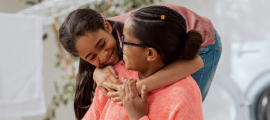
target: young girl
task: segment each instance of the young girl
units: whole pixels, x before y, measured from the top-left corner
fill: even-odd
[[[127,119],[136,120],[146,120],[150,119],[157,120],[203,120],[202,109],[202,102],[199,88],[197,84],[191,76],[189,76],[171,85],[152,91],[147,94],[145,85],[141,90],[142,95],[139,97],[136,86],[136,81],[140,79],[145,82],[146,78],[158,71],[165,66],[180,58],[189,60],[195,58],[202,42],[202,37],[198,31],[191,30],[186,33],[186,23],[182,15],[171,9],[163,6],[149,6],[141,9],[132,14],[130,18],[125,23],[122,40],[123,60],[116,64],[114,67],[119,74],[119,77],[128,77],[132,76],[135,80],[124,80],[123,87],[120,88],[120,95],[123,102],[123,106],[119,106],[102,94],[100,90],[97,87],[93,103],[90,108],[82,120],[108,120],[106,119],[117,120]]]

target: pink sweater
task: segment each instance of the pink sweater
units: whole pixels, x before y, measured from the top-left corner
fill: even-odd
[[[149,111],[148,115],[144,116],[139,120],[150,120],[148,119],[157,120],[203,120],[202,105],[200,90],[197,84],[191,76],[187,77],[171,85],[149,92],[148,93],[148,97]],[[109,99],[97,88],[95,94],[93,102],[91,106],[87,112],[82,120],[130,120],[123,106],[119,106],[114,102]],[[113,67],[118,72],[119,78],[123,77],[128,78],[132,77],[135,79],[139,80],[138,76],[138,72],[129,70],[126,69],[122,60]],[[118,80],[123,82],[120,79]]]
[[[210,20],[204,17],[200,16],[192,11],[182,6],[180,6],[169,4],[161,4],[161,6],[165,6],[170,8],[176,11],[183,16],[186,22],[187,26],[187,31],[194,30],[192,29],[199,31],[203,38],[204,43],[200,46],[203,47],[207,46],[213,44],[214,44],[214,39],[215,33],[214,28]],[[110,18],[108,19],[110,20],[119,21],[125,23],[126,19],[130,16],[131,12],[128,12],[128,13],[118,16]]]

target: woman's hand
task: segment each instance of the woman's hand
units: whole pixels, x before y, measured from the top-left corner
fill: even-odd
[[[121,98],[124,107],[130,119],[131,120],[137,120],[144,116],[148,114],[148,104],[147,93],[146,86],[144,85],[141,90],[141,98],[139,95],[137,91],[136,84],[136,80],[133,80],[132,78],[129,80],[125,80],[122,87],[119,88],[120,100]]]
[[[97,83],[97,87],[102,91],[105,96],[110,97],[107,94],[107,90],[110,91],[114,91],[113,88],[107,87],[103,85],[104,82],[113,84],[117,85],[121,85],[122,84],[117,78],[117,73],[111,65],[109,66],[104,67],[106,68],[96,68],[93,74],[93,78],[96,83]]]

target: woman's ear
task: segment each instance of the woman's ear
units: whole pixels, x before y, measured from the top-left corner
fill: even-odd
[[[150,61],[148,62],[156,60],[158,56],[158,55],[157,51],[153,48],[147,48],[147,53],[148,51],[147,57],[147,61]]]
[[[104,20],[104,24],[105,30],[109,32],[110,33],[112,33],[112,27],[110,23],[105,19],[102,20]]]

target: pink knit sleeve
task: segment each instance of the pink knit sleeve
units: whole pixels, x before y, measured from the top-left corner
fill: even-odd
[[[172,120],[203,120],[202,109],[201,107],[195,107],[191,105],[189,105],[193,103],[187,104],[183,102],[178,105],[177,105],[175,110],[171,112],[169,116],[174,116],[169,119]],[[186,100],[190,99],[192,98],[186,98]],[[196,104],[195,102],[194,104]]]
[[[190,76],[189,75],[186,79],[186,83],[185,81],[180,87],[183,89],[176,89],[175,93],[178,93],[179,100],[174,101],[175,104],[174,105],[175,107],[173,111],[171,111],[169,116],[171,116],[173,117],[169,120],[203,120],[202,107],[202,105],[201,94],[198,86],[194,79]],[[175,95],[172,96],[176,96],[176,94]],[[170,104],[169,102],[168,105]]]
[[[95,92],[95,95],[92,103],[89,109],[85,115],[82,120],[99,120],[101,114],[108,100],[108,98],[97,88]]]
[[[161,91],[152,91],[147,94],[151,94],[148,96],[149,106],[149,112],[147,116],[147,117],[143,117],[143,120],[147,118],[148,117],[149,118],[154,120],[158,119],[165,120],[203,120],[202,107],[202,103],[200,90],[195,80],[190,76],[188,76],[180,81],[173,84],[160,90]]]

